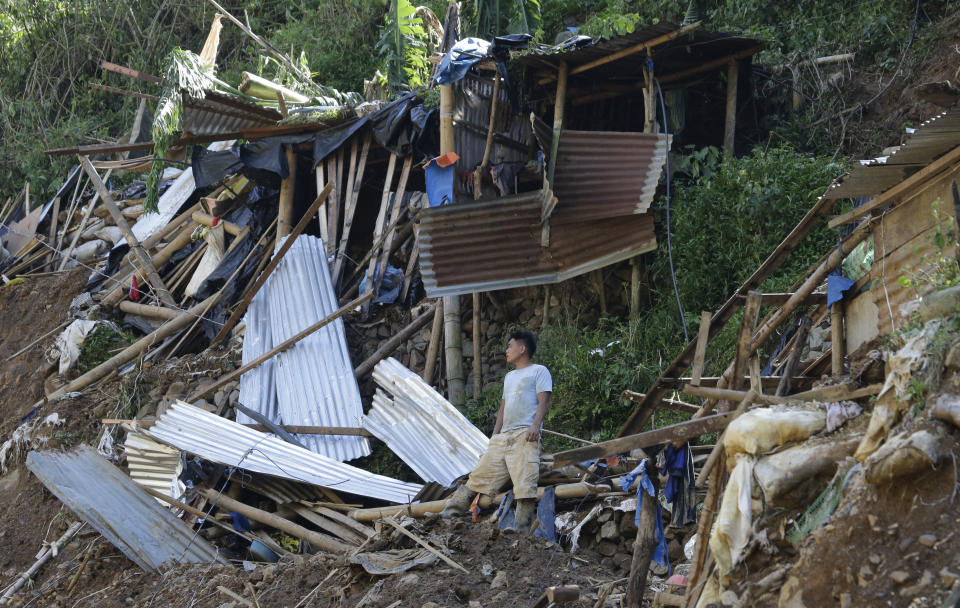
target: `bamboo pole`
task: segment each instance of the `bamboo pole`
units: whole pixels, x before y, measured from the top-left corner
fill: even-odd
[[[61,263],[58,270],[63,270],[69,260],[72,253],[87,222],[100,195],[98,191],[90,200],[85,210],[80,223],[74,234],[73,238],[70,245],[64,253]],[[69,223],[72,218],[68,218],[64,228],[64,236],[69,229]],[[104,180],[107,180],[112,172],[112,169],[105,174]]]
[[[210,227],[213,227],[215,218],[214,216],[200,211],[195,211],[191,216],[194,222]],[[223,225],[224,231],[233,236],[237,236],[246,229],[232,222],[226,221],[221,219],[218,223]]]
[[[38,343],[49,336],[58,331],[61,330],[72,322],[72,319],[63,323],[36,339],[23,348],[6,358],[6,360],[10,361],[25,352]]]
[[[118,305],[121,311],[154,319],[163,320],[174,320],[180,313],[176,310],[160,306],[145,305],[129,301],[123,301]]]
[[[276,238],[278,242],[284,237],[289,235],[293,226],[293,210],[297,171],[297,160],[295,152],[290,148],[286,148],[285,152],[288,166],[288,176],[282,180],[279,200],[278,225]]]
[[[255,520],[287,533],[325,551],[336,553],[347,553],[353,550],[354,548],[329,536],[310,530],[291,521],[269,512],[253,507],[210,489],[199,489],[198,493],[222,510],[231,511],[241,514],[250,519]]]
[[[554,117],[550,156],[548,164],[547,179],[548,183],[552,185],[554,181],[554,173],[557,161],[558,148],[564,120],[564,112],[567,88],[568,70],[568,65],[565,61],[561,61],[557,73],[557,84],[554,109]]]
[[[479,400],[482,393],[482,375],[481,350],[480,319],[480,300],[479,293],[475,292],[472,295],[472,322],[473,344],[473,372],[474,376],[473,389],[473,396],[475,400]],[[549,298],[549,292],[546,297]]]
[[[391,211],[391,224],[395,225],[398,222],[412,166],[413,156],[409,155],[404,160],[396,191],[393,198],[393,203]],[[394,232],[388,232],[380,257],[378,267],[374,267],[373,280],[369,284],[374,294],[378,295],[387,267],[394,239]]]
[[[343,306],[323,319],[301,331],[249,363],[223,376],[215,382],[204,388],[200,389],[190,396],[188,401],[193,402],[211,393],[276,355],[286,350],[326,325],[334,321],[363,303],[373,295],[368,293]]]
[[[438,355],[440,339],[443,328],[443,299],[437,299],[436,304],[428,347],[426,355],[425,364],[422,376],[427,385],[431,385],[432,383]]]
[[[362,184],[371,143],[372,135],[368,132],[364,139],[358,165],[354,177],[354,160],[357,144],[355,140],[351,154],[351,169],[346,194],[345,208],[343,222],[343,229],[337,256],[334,262],[334,269],[332,277],[333,284],[337,285],[341,276],[350,233],[359,197],[359,192]]]
[[[254,284],[248,291],[210,345],[211,347],[219,343],[228,335],[230,331],[240,320],[253,298],[269,277],[292,246],[297,237],[302,233],[311,219],[332,189],[333,185],[328,183],[280,247]],[[277,230],[279,235],[279,218]]]
[[[85,522],[73,522],[60,538],[56,541],[39,556],[33,565],[19,576],[5,591],[0,599],[0,604],[6,604],[15,593],[27,583],[40,569],[45,564],[53,557],[57,555],[62,548],[76,535],[83,526]]]
[[[460,303],[459,296],[445,296],[443,301],[446,370],[448,399],[456,408],[464,407],[464,382],[461,337]],[[455,134],[453,126],[454,96],[452,87],[448,85],[440,85],[440,130],[441,154],[455,152]]]
[[[811,316],[805,315],[802,319],[795,335],[790,355],[781,377],[774,395],[781,396],[786,395],[790,390],[793,376],[794,376],[805,346],[807,341],[807,336],[812,324]]]
[[[168,306],[175,307],[175,302],[159,275],[150,258],[132,231],[129,225],[110,195],[87,156],[78,156],[83,167],[108,210],[115,223],[123,233],[126,240],[149,280],[159,299]]]
[[[836,377],[844,373],[845,344],[844,329],[844,305],[842,301],[836,301],[831,306],[831,339],[832,343],[831,348],[832,375]]]

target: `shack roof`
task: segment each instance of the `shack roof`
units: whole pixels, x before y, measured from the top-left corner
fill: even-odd
[[[513,63],[534,68],[547,68],[555,71],[562,62],[566,62],[572,74],[580,67],[643,44],[664,40],[651,48],[655,74],[670,75],[700,68],[714,61],[725,61],[736,56],[743,57],[752,55],[762,50],[765,44],[762,40],[742,36],[736,33],[719,31],[712,32],[694,28],[688,33],[683,33],[684,26],[668,21],[636,29],[631,33],[607,39],[601,39],[591,44],[571,49],[551,47],[545,50],[532,49],[514,58]],[[644,63],[643,54],[636,52],[590,69],[589,76],[595,79],[628,79],[641,77]]]

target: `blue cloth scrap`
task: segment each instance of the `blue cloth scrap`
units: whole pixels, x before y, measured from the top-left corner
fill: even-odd
[[[852,280],[843,276],[839,272],[835,271],[828,276],[827,292],[828,296],[827,303],[829,308],[835,302],[841,301],[844,298],[845,292],[853,286],[855,282]]]
[[[250,531],[251,529],[249,521],[245,516],[239,513],[231,511],[229,514],[232,520],[232,524],[235,530],[240,531]]]
[[[534,536],[543,538],[552,542],[557,542],[555,523],[555,486],[548,486],[545,490],[538,503],[537,508],[537,517],[539,524],[534,533]]]
[[[679,448],[675,448],[672,444],[668,444],[664,452],[664,467],[659,470],[661,475],[667,475],[668,479],[664,488],[664,496],[673,507],[671,526],[681,527],[696,520],[696,503],[694,469],[689,444],[685,444]]]
[[[405,278],[402,270],[393,266],[388,264],[386,271],[382,279],[380,291],[373,301],[375,303],[392,304],[397,300]],[[359,289],[359,293],[365,293],[369,272],[365,271],[360,283]],[[375,268],[375,272],[379,272],[380,265],[378,263]]]
[[[667,542],[665,536],[662,515],[662,508],[656,497],[656,491],[647,469],[650,465],[649,459],[643,459],[633,471],[621,477],[620,485],[623,490],[627,491],[636,479],[640,476],[640,482],[637,487],[637,496],[638,502],[635,514],[635,524],[638,528],[643,500],[646,500],[645,494],[652,498],[656,506],[656,518],[655,529],[657,544],[652,559],[658,564],[667,566],[669,571],[669,560]]]
[[[440,167],[436,162],[432,162],[425,167],[425,177],[428,200],[431,207],[452,204],[454,196],[454,175],[455,163],[446,167]]]

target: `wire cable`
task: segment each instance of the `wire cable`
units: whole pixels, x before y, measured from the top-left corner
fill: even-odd
[[[669,134],[668,119],[661,87],[658,80],[653,75],[653,62],[648,57],[647,65],[651,77],[656,86],[663,122],[662,133],[664,137],[665,168],[666,184],[666,227],[668,256],[670,272],[686,343],[690,341],[683,307],[679,292],[672,252],[671,223],[671,179],[669,149]]]
[[[920,6],[920,0],[917,0],[915,10],[911,33],[908,43],[902,55],[897,68],[891,78],[883,88],[873,97],[862,105],[861,108],[868,106],[878,99],[882,95],[886,92],[895,80],[901,71],[906,58],[916,37],[916,33],[918,22]]]

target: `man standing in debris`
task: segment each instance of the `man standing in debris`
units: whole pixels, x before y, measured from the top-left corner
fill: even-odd
[[[461,514],[470,506],[475,494],[495,495],[507,481],[512,481],[516,505],[514,529],[527,532],[532,524],[535,511],[539,470],[541,425],[548,410],[553,380],[547,368],[531,361],[536,351],[536,338],[530,331],[516,331],[511,334],[506,350],[506,362],[516,368],[505,375],[503,389],[503,396],[487,451],[483,456],[465,484],[459,487],[449,500],[441,514],[445,518]]]

